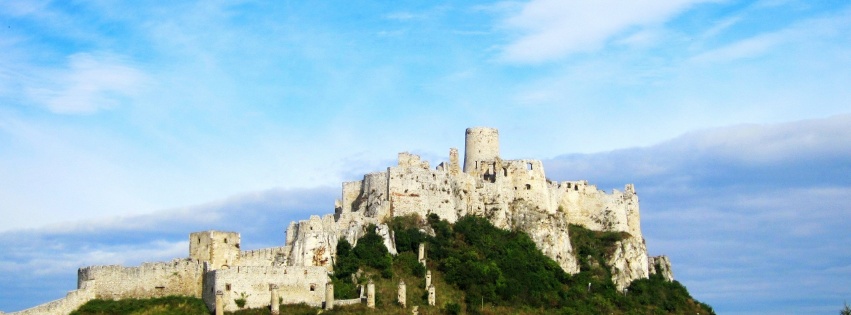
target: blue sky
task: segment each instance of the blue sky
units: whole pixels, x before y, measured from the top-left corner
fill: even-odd
[[[675,275],[698,298],[725,314],[833,314],[851,294],[849,215],[851,200],[851,103],[851,6],[843,1],[537,1],[370,2],[220,1],[155,3],[100,1],[17,1],[0,6],[0,213],[1,284],[0,311],[17,310],[60,297],[75,286],[76,267],[94,264],[128,264],[186,256],[186,234],[212,228],[241,231],[247,248],[279,245],[288,221],[331,212],[341,182],[393,164],[397,152],[412,151],[434,162],[445,160],[450,146],[463,149],[463,128],[482,125],[500,128],[503,157],[544,159],[549,178],[560,180],[586,179],[606,190],[634,182],[642,200],[642,221],[650,252],[672,256]]]

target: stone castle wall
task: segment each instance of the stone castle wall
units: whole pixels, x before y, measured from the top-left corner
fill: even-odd
[[[77,309],[87,302],[95,298],[94,290],[86,288],[82,288],[68,292],[66,296],[60,299],[45,303],[32,308],[16,312],[6,313],[2,313],[8,315],[35,315],[58,314],[68,314]]]
[[[169,262],[145,263],[137,267],[126,267],[115,265],[86,267],[78,269],[78,288],[86,287],[91,290],[96,298],[109,299],[140,298],[160,297],[174,295],[200,297],[204,270],[204,263],[191,260],[176,260]],[[93,281],[94,285],[85,285]]]
[[[240,251],[238,258],[238,265],[245,266],[271,266],[279,263],[283,263],[288,255],[291,247],[286,246],[282,247],[277,247],[246,251]]]
[[[239,266],[233,268],[210,271],[205,276],[206,287],[203,293],[203,299],[210,309],[215,309],[215,291],[223,292],[224,311],[234,311],[239,310],[235,300],[244,298],[246,302],[243,308],[256,308],[269,307],[271,300],[270,283],[278,286],[278,295],[282,300],[282,304],[291,304],[304,303],[314,306],[321,306],[325,296],[325,285],[329,280],[326,269],[322,267],[298,267],[290,266],[284,267],[262,266]]]

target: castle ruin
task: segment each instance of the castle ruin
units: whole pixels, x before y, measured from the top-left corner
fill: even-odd
[[[334,262],[338,239],[345,239],[354,246],[370,224],[374,224],[391,254],[396,254],[394,237],[386,222],[393,217],[416,214],[423,218],[432,213],[452,223],[466,215],[484,216],[498,228],[525,231],[543,253],[554,260],[569,274],[579,273],[578,261],[569,239],[568,226],[574,224],[598,231],[624,232],[628,235],[616,244],[615,250],[607,260],[616,287],[620,292],[633,281],[660,271],[669,281],[673,279],[667,257],[648,257],[640,226],[638,197],[632,184],[627,184],[622,191],[605,192],[583,180],[558,182],[547,179],[541,160],[503,160],[500,155],[498,129],[478,127],[466,129],[463,169],[456,148],[450,148],[448,160],[432,168],[418,156],[410,153],[399,153],[397,165],[383,171],[366,174],[362,180],[343,183],[341,198],[335,202],[335,213],[290,223],[283,246],[249,251],[240,250],[240,234],[232,232],[210,231],[190,233],[189,257],[168,262],[146,263],[138,267],[94,266],[78,269],[78,289],[70,292],[65,298],[12,314],[67,314],[92,298],[120,299],[181,295],[202,298],[211,310],[216,308],[217,292],[224,311],[270,306],[271,296],[278,296],[284,304],[305,303],[320,308],[326,301],[333,305],[333,294],[325,291]]]

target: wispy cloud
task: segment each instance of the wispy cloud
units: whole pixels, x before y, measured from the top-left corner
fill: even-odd
[[[141,90],[146,80],[146,75],[140,70],[125,61],[123,57],[102,53],[77,53],[68,57],[67,67],[62,69],[43,69],[35,81],[34,86],[27,87],[27,94],[38,104],[44,106],[54,113],[65,114],[87,114],[110,108],[128,102],[128,98],[133,96]]]
[[[516,32],[520,35],[504,47],[502,53],[502,59],[509,62],[528,63],[537,63],[559,59],[572,53],[593,51],[602,48],[609,39],[633,28],[641,28],[661,23],[694,5],[706,0],[654,1],[629,1],[613,0],[586,2],[580,1],[535,0],[524,5],[521,11],[505,20],[504,27],[510,31]]]
[[[786,45],[801,44],[823,38],[831,38],[851,26],[851,9],[846,8],[841,11],[824,16],[799,21],[778,30],[766,32],[746,38],[700,53],[692,58],[692,62],[705,63],[711,63],[728,62],[743,59],[753,58],[776,52],[778,48]],[[719,32],[730,27],[741,20],[741,16],[735,16],[720,22],[706,32],[703,36],[713,36]]]
[[[424,16],[405,11],[401,12],[395,12],[387,14],[383,17],[386,19],[402,21],[406,21],[408,20],[415,19],[423,17]]]

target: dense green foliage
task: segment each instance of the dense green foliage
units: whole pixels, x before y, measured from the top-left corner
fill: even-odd
[[[70,314],[73,315],[110,315],[114,314],[153,315],[182,315],[191,314],[206,315],[210,313],[202,300],[198,298],[174,296],[167,297],[146,299],[126,299],[117,301],[96,299],[86,303]]]
[[[345,299],[358,297],[356,284],[351,281],[352,275],[358,271],[359,267],[364,266],[370,267],[379,271],[384,278],[388,278],[392,277],[392,272],[390,268],[392,264],[392,257],[383,242],[383,238],[375,232],[375,225],[369,225],[365,235],[358,239],[357,245],[353,248],[347,240],[343,239],[339,239],[336,249],[336,261],[334,267],[334,274],[332,280],[334,284],[334,292],[335,298],[340,298]]]
[[[711,307],[695,301],[678,281],[668,282],[660,276],[635,281],[626,292],[617,292],[605,260],[612,252],[616,243],[629,235],[625,233],[591,231],[579,226],[570,226],[570,238],[580,264],[580,273],[569,276],[551,259],[542,254],[526,234],[518,231],[507,231],[496,228],[485,218],[469,216],[459,219],[454,226],[432,214],[427,219],[428,224],[434,231],[435,237],[428,236],[412,223],[410,218],[396,218],[391,224],[397,238],[398,260],[405,254],[401,249],[416,251],[415,241],[420,240],[428,243],[428,257],[449,283],[455,285],[464,292],[467,312],[477,313],[483,304],[507,307],[540,308],[567,314],[587,314],[604,313],[627,314],[670,314],[693,313],[712,314]]]
[[[562,299],[559,294],[568,275],[552,260],[543,255],[528,236],[523,233],[502,230],[494,227],[486,218],[467,216],[460,219],[454,226],[454,236],[445,243],[443,253],[446,257],[434,257],[439,260],[438,267],[445,275],[447,281],[457,285],[466,292],[468,302],[479,302],[483,299],[491,303],[507,305],[552,306],[558,305]]]

